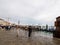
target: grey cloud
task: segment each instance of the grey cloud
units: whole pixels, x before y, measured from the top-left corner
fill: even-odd
[[[21,19],[21,22],[23,22],[23,23],[29,23],[29,24],[32,23],[32,24],[35,23],[35,24],[39,22],[39,23],[43,24],[43,23],[45,24],[48,23],[48,24],[54,24],[52,23],[56,17],[60,15],[60,0],[0,0],[0,17],[2,17],[5,18],[8,17],[11,18],[11,20],[13,21],[13,20],[16,20],[17,23],[17,20]],[[49,17],[50,16],[50,18],[49,19],[50,21],[48,21],[48,22],[46,21],[47,20],[47,18],[45,19],[45,17],[44,16]],[[16,17],[14,19],[12,19],[13,17]],[[19,18],[17,18],[18,16]],[[44,23],[45,20],[45,23]],[[42,17],[40,18],[40,17]],[[42,20],[41,19],[42,18]],[[32,21],[34,21],[32,22]],[[43,15],[43,16],[42,15]],[[52,17],[52,18],[51,18]],[[24,20],[25,19],[25,20]],[[30,20],[30,21],[29,21]],[[14,21],[15,22],[15,21]],[[50,22],[51,22],[51,23]]]

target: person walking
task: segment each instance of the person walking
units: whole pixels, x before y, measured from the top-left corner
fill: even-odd
[[[32,29],[32,27],[30,25],[28,28],[28,37],[31,37]]]

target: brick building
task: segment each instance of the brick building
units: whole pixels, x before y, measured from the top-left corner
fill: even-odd
[[[55,25],[56,29],[53,34],[54,37],[56,37],[60,38],[60,16],[56,18]]]
[[[5,20],[0,18],[0,25],[4,25],[4,26],[12,24],[10,22],[6,21]]]

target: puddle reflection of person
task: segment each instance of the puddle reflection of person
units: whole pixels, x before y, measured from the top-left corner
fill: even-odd
[[[19,27],[17,25],[17,38],[19,35]]]

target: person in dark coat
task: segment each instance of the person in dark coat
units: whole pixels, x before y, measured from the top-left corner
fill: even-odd
[[[28,28],[28,37],[31,37],[32,29],[32,27],[30,25]]]
[[[5,26],[5,29],[8,30],[8,26]]]

